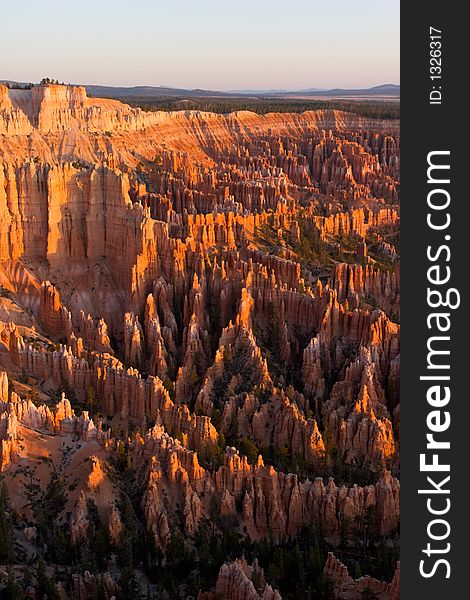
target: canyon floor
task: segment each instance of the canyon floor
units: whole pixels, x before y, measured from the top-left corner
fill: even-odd
[[[0,598],[112,599],[277,600],[283,599],[392,600],[399,599],[399,330],[400,308],[399,241],[399,122],[332,110],[260,115],[247,111],[219,114],[195,111],[147,112],[110,99],[88,98],[82,87],[48,84],[20,90],[0,88]]]

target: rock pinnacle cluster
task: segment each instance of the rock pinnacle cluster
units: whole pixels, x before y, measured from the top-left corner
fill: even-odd
[[[111,99],[88,98],[84,87],[40,83],[30,89],[0,89],[0,509],[0,588],[16,589],[21,598],[76,599],[181,598],[199,600],[279,600],[283,598],[398,599],[400,364],[399,173],[399,124],[332,110],[291,113],[146,112]]]

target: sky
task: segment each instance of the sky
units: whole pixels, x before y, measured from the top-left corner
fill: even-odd
[[[122,86],[147,85],[220,90],[253,89],[361,88],[388,83],[399,83],[399,0],[208,0],[21,0],[1,2],[0,79],[37,82],[45,76],[65,82]]]

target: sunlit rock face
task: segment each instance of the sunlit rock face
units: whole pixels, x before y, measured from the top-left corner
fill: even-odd
[[[325,548],[348,548],[365,539],[372,546],[382,535],[393,548],[399,524],[399,335],[400,289],[399,256],[399,135],[397,123],[330,110],[296,114],[236,112],[224,115],[199,112],[145,112],[113,100],[88,98],[83,87],[41,84],[25,91],[0,87],[0,411],[1,471],[16,520],[14,533],[28,557],[46,544],[41,514],[28,495],[33,488],[40,497],[60,485],[66,492],[54,515],[72,554],[100,534],[114,553],[125,545],[130,522],[158,556],[170,556],[180,535],[188,552],[198,552],[198,537],[208,522],[215,538],[229,526],[242,540],[283,544],[313,530],[322,542],[321,568],[333,584],[334,598],[354,599],[370,588],[382,600],[398,598],[398,578],[357,578]],[[243,559],[242,554],[226,556],[210,587],[200,592],[200,600],[216,598],[280,600],[282,593],[263,576],[267,566]],[[121,581],[107,555],[97,572],[77,571],[66,585],[56,584],[60,597],[109,598],[121,594]]]

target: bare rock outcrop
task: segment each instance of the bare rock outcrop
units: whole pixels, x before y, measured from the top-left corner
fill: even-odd
[[[281,596],[279,592],[266,583],[263,571],[255,560],[252,566],[248,565],[245,559],[238,559],[232,563],[225,564],[221,567],[216,584],[216,595],[227,600],[281,600]]]
[[[324,577],[333,583],[333,598],[336,600],[361,600],[367,591],[379,600],[399,600],[400,596],[399,584],[400,578],[400,568],[398,563],[397,568],[391,583],[380,581],[369,576],[361,577],[355,580],[350,576],[347,567],[343,564],[331,553],[329,553],[323,572]]]

